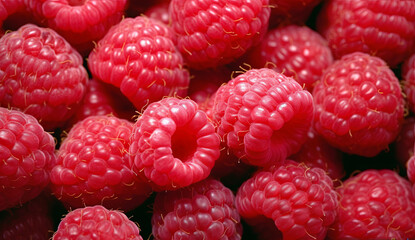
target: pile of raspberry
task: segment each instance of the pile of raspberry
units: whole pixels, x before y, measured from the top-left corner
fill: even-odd
[[[79,239],[233,240],[248,239],[256,240],[395,239],[415,239],[415,0],[157,0],[145,1],[123,0],[2,0],[0,4],[0,239],[74,240]]]

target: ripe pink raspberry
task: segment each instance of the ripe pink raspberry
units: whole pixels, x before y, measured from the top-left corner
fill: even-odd
[[[34,199],[17,208],[13,208],[0,212],[0,239],[5,240],[9,239],[22,240],[30,239],[33,240],[46,240],[51,238],[54,230],[51,203],[53,203],[49,197],[44,194],[42,194]]]
[[[406,166],[406,164],[410,157],[414,156],[415,135],[415,119],[414,115],[409,117],[405,118],[400,132],[393,144],[395,155],[396,160],[403,166]]]
[[[181,55],[177,50],[173,41],[174,36],[170,28],[164,24],[156,20],[145,17],[137,17],[135,18],[126,18],[110,30],[103,39],[101,39],[96,47],[89,56],[88,65],[94,77],[105,82],[120,88],[121,92],[133,103],[135,107],[139,110],[151,103],[157,101],[166,96],[182,96],[186,95],[189,82],[189,74],[187,70],[183,68],[183,60]]]
[[[28,23],[33,23],[40,24],[34,18],[30,12],[30,11],[26,6],[23,0],[2,0],[0,3],[0,26],[2,26],[4,30],[16,30],[20,27]]]
[[[405,61],[402,65],[401,73],[403,78],[403,88],[404,92],[406,95],[406,99],[408,106],[409,111],[413,113],[415,113],[415,54],[412,55],[412,56]]]
[[[7,34],[0,38],[0,105],[3,107],[9,107],[17,109],[34,116],[42,125],[47,130],[53,130],[64,125],[67,120],[73,115],[77,107],[80,103],[85,93],[88,76],[81,57],[62,37],[52,30],[47,28],[42,28],[31,24],[27,24],[15,31]]]
[[[293,79],[270,69],[264,68],[250,70],[238,76],[219,88],[216,92],[212,112],[217,131],[226,145],[236,156],[250,165],[259,166],[267,166],[281,163],[288,156],[296,152],[306,140],[308,131],[311,125],[314,107],[311,94],[305,90]]]
[[[213,67],[226,64],[241,56],[247,49],[256,44],[262,39],[267,30],[270,13],[269,0],[225,0],[221,1],[205,0],[201,1],[193,0],[171,0],[169,9],[172,26],[177,35],[177,46],[190,67],[199,69]]]
[[[56,232],[54,233],[53,240],[66,239],[70,240],[85,239],[116,240],[123,240],[127,239],[136,240],[144,240],[141,236],[139,227],[126,216],[123,212],[115,210],[110,210],[102,206],[98,205],[81,208],[79,208],[69,212],[61,221]]]
[[[335,182],[339,182],[345,176],[345,172],[342,160],[342,153],[338,150],[330,145],[320,136],[316,132],[312,127],[308,133],[306,142],[302,146],[300,150],[296,153],[290,156],[289,155],[289,159],[302,163],[309,167],[318,167],[326,171],[326,172]]]
[[[145,15],[150,18],[156,19],[165,24],[168,25],[170,24],[169,5],[169,1],[165,1],[156,4],[147,9],[144,14]]]
[[[111,115],[128,120],[132,121],[133,117],[135,114],[135,109],[131,102],[122,95],[118,88],[95,79],[89,80],[85,96],[82,101],[81,105],[70,120],[67,125],[71,127],[76,123],[90,116],[98,116]]]
[[[382,170],[366,170],[346,180],[343,185],[337,189],[339,196],[339,203],[338,216],[328,233],[329,239],[413,239],[415,236],[415,197],[412,191],[409,181],[401,177],[395,172],[388,169]]]
[[[299,24],[304,24],[310,15],[312,11],[319,3],[324,0],[269,0],[269,3],[271,6],[270,27],[273,28],[281,25],[294,23]]]
[[[100,204],[108,208],[121,209],[125,211],[131,210],[144,202],[151,193],[151,187],[138,179],[136,175],[132,172],[129,163],[129,138],[131,134],[133,123],[113,116],[91,116],[77,123],[69,132],[67,136],[63,141],[59,149],[57,156],[57,162],[51,171],[50,175],[51,181],[51,189],[54,195],[68,208],[79,208],[85,206],[91,206]]]
[[[148,179],[157,191],[174,189],[184,187],[207,178],[220,154],[220,141],[213,124],[208,119],[205,112],[198,109],[198,104],[189,99],[165,98],[149,105],[134,125],[131,140],[130,152],[133,169],[136,173]]]
[[[355,154],[367,157],[373,157],[385,149],[394,141],[398,134],[403,121],[404,101],[401,92],[399,81],[391,70],[382,59],[363,53],[358,52],[346,55],[327,68],[323,75],[321,81],[314,87],[313,94],[316,109],[315,114],[315,130],[332,145],[349,154]]]
[[[0,107],[0,187],[0,211],[9,208],[22,204],[38,196],[45,188],[49,182],[49,174],[48,172],[55,161],[55,143],[53,137],[43,129],[39,123],[34,117],[15,110],[10,110]]]
[[[93,42],[96,42],[102,38],[111,27],[121,21],[126,5],[126,0],[45,0],[24,0],[27,1],[26,5],[30,7],[47,26],[53,29],[62,36],[83,55],[87,56],[94,46]],[[40,8],[41,12],[35,12]]]
[[[153,207],[152,226],[152,232],[155,238],[160,240],[181,239],[230,239],[234,240],[241,239],[242,233],[242,227],[239,214],[235,206],[235,197],[231,190],[223,185],[220,181],[211,179],[206,180],[178,190],[157,193]]]
[[[263,223],[263,226],[273,227],[263,232],[271,231],[276,234],[269,239],[276,239],[277,233],[282,234],[283,239],[325,239],[328,228],[335,221],[338,206],[336,193],[333,187],[333,182],[323,169],[317,168],[309,168],[302,164],[287,159],[286,163],[278,167],[273,167],[269,169],[262,169],[257,172],[249,179],[241,185],[237,192],[236,199],[236,206],[242,218],[250,225],[255,225],[257,221]],[[270,225],[271,221],[275,224]]]
[[[280,27],[269,31],[266,35],[264,39],[260,44],[249,51],[246,61],[254,68],[268,67],[295,79],[302,86],[311,92],[315,84],[320,79],[323,72],[327,67],[333,63],[333,57],[325,39],[316,32],[306,26],[289,25],[284,27]]]
[[[344,55],[356,52],[364,52],[381,58],[388,63],[389,66],[394,67],[405,59],[409,54],[413,52],[415,44],[415,1],[392,0],[388,1],[345,0],[328,0],[318,16],[317,29],[327,39],[335,57],[339,58]]]

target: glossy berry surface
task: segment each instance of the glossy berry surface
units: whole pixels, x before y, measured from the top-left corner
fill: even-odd
[[[415,54],[414,54],[408,58],[402,65],[401,69],[401,73],[403,80],[403,88],[404,92],[406,95],[406,99],[408,106],[409,111],[413,113],[415,113]]]
[[[126,239],[137,240],[144,240],[141,236],[139,227],[126,216],[123,212],[115,210],[111,210],[99,205],[86,207],[73,210],[64,216],[59,224],[57,231],[53,234],[53,240],[68,239],[68,240],[87,239],[116,240],[122,240]]]
[[[293,78],[287,77],[271,69],[264,68],[250,70],[236,77],[220,87],[215,94],[214,105],[212,109],[213,119],[217,127],[217,132],[230,151],[243,161],[253,166],[268,166],[281,163],[286,157],[299,150],[301,144],[305,142],[308,130],[311,125],[314,107],[311,94],[300,86]]]
[[[170,190],[187,186],[202,180],[208,177],[220,153],[220,140],[211,121],[207,117],[206,113],[198,108],[197,103],[189,99],[165,98],[157,102],[150,104],[138,119],[134,126],[132,131],[130,151],[133,170],[138,174],[142,175],[152,183],[153,187],[157,190]]]
[[[118,24],[114,26],[98,44],[90,54],[88,60],[88,64],[93,76],[97,79],[120,88],[121,92],[133,103],[136,108],[140,111],[150,103],[157,101],[166,96],[184,96],[187,92],[187,88],[189,84],[189,74],[187,70],[183,68],[183,60],[174,43],[174,36],[171,30],[165,24],[153,19],[139,16],[135,18],[126,18]]]
[[[32,24],[26,24],[17,30],[3,36],[0,40],[0,105],[3,107],[10,107],[21,110],[28,114],[35,116],[46,130],[52,130],[60,126],[73,115],[76,108],[80,103],[85,93],[87,81],[87,73],[83,65],[82,57],[71,46],[68,42],[54,31],[47,28],[42,28]]]
[[[327,142],[346,153],[359,155],[367,157],[372,157],[378,154],[394,141],[400,130],[404,115],[404,103],[398,79],[382,59],[360,52],[347,55],[338,60],[326,69],[321,80],[315,87],[313,91],[314,102],[316,108],[314,120],[315,129]]]
[[[53,137],[45,131],[36,119],[32,116],[16,110],[10,110],[0,107],[0,198],[0,211],[5,209],[20,205],[28,201],[33,199],[43,191],[49,183],[49,171],[56,159],[55,152],[55,143]]]
[[[279,167],[259,170],[249,179],[242,184],[238,190],[236,197],[236,206],[241,216],[248,224],[257,225],[257,222],[263,222],[262,227],[266,226],[270,229],[263,229],[263,232],[258,234],[266,234],[265,231],[270,231],[276,234],[282,235],[282,239],[324,239],[327,231],[336,218],[338,204],[336,195],[331,178],[321,168],[309,168],[302,164],[289,160]],[[274,222],[274,224],[267,224],[269,220]],[[278,239],[275,234],[274,237],[268,239]]]
[[[235,197],[231,190],[226,187],[218,180],[208,179],[184,188],[173,191],[163,192],[157,193],[154,203],[152,219],[152,231],[155,238],[160,240],[181,239],[213,239],[225,239],[234,240],[241,239],[242,233],[242,227],[239,214],[235,206]]]
[[[170,3],[169,12],[171,20],[172,28],[177,35],[177,47],[182,54],[187,64],[192,68],[202,69],[222,65],[229,63],[242,55],[247,49],[256,44],[262,39],[267,30],[270,13],[269,0],[254,0],[250,1],[240,0],[225,0],[221,1],[207,0],[202,1],[194,0],[172,0]]]
[[[63,141],[57,153],[57,162],[51,171],[50,175],[51,179],[51,189],[56,198],[60,200],[69,209],[71,209],[100,204],[108,208],[123,209],[121,210],[128,211],[140,205],[151,193],[151,188],[145,183],[139,180],[130,168],[128,151],[129,145],[129,138],[132,131],[133,123],[113,116],[91,116],[79,122],[72,127],[67,136]]]
[[[340,207],[338,210],[338,218],[328,233],[329,239],[390,239],[394,238],[399,239],[412,239],[415,235],[415,199],[409,181],[403,178],[391,170],[385,169],[383,170],[367,170],[349,178],[337,191],[339,194]]]

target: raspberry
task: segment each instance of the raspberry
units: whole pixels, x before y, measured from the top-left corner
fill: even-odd
[[[316,32],[306,26],[289,25],[271,30],[267,33],[264,39],[260,44],[249,51],[246,61],[255,68],[267,67],[275,70],[293,78],[308,90],[311,91],[315,84],[320,79],[323,72],[327,67],[333,63],[333,57],[325,39]]]
[[[189,74],[187,70],[183,68],[183,61],[182,57],[175,47],[173,40],[174,36],[170,29],[162,23],[156,20],[145,17],[137,17],[135,18],[126,18],[117,25],[110,29],[104,38],[99,41],[97,47],[90,53],[88,61],[88,65],[94,77],[105,82],[120,88],[121,92],[133,103],[135,107],[139,110],[151,103],[157,101],[166,96],[185,96],[189,83]]]
[[[26,203],[22,207],[9,209],[5,211],[0,212],[0,239],[4,240],[8,239],[23,240],[29,239],[38,240],[43,240],[50,239],[54,230],[51,207],[50,208],[51,200],[45,194],[41,194],[40,196]]]
[[[0,25],[6,30],[15,30],[27,23],[31,22],[33,23],[40,24],[33,17],[29,10],[25,5],[24,0],[12,0],[14,1],[6,0],[2,0],[0,3]]]
[[[270,9],[268,5],[269,0],[225,0],[221,1],[205,0],[201,1],[195,0],[171,0],[169,9],[172,26],[177,35],[177,46],[190,67],[199,69],[213,67],[226,64],[241,56],[248,49],[259,42],[263,37],[267,30],[270,13]]]
[[[331,179],[321,168],[309,168],[302,164],[287,159],[286,163],[278,167],[274,167],[260,170],[241,185],[236,194],[236,206],[242,218],[249,224],[254,224],[258,221],[272,228],[266,231],[271,231],[282,234],[283,239],[324,239],[329,226],[334,222],[337,210],[337,196]],[[273,226],[269,225],[270,221],[274,222]]]
[[[220,140],[216,133],[213,125],[208,119],[205,112],[198,109],[197,103],[188,99],[165,98],[157,102],[152,103],[148,107],[142,114],[134,125],[131,140],[130,152],[133,169],[137,174],[144,175],[152,184],[157,191],[164,190],[169,190],[184,187],[207,178],[220,154]]]
[[[415,54],[414,54],[404,62],[402,66],[403,88],[404,91],[406,95],[407,104],[410,111],[410,112],[415,113]]]
[[[0,211],[26,202],[33,199],[41,193],[49,183],[49,176],[48,172],[55,161],[55,143],[53,137],[43,129],[39,123],[34,117],[15,110],[10,110],[0,107],[0,198]]]
[[[81,57],[64,39],[51,29],[43,28],[30,24],[26,24],[17,30],[4,35],[0,40],[0,105],[3,107],[9,107],[21,110],[28,114],[33,115],[42,125],[47,130],[52,130],[63,125],[74,113],[77,107],[80,103],[85,93],[88,76]]]
[[[308,131],[310,127],[314,109],[312,95],[300,86],[294,79],[285,76],[270,69],[265,68],[250,70],[238,76],[219,88],[216,92],[212,112],[214,121],[217,126],[217,132],[233,154],[248,164],[256,166],[267,166],[281,163],[288,156],[296,152],[306,140]]]
[[[414,152],[413,148],[415,144],[415,119],[414,115],[409,117],[405,118],[400,132],[396,139],[393,143],[395,155],[396,160],[403,166],[405,166],[410,157],[414,156]]]
[[[169,7],[169,2],[167,1],[163,2],[161,2],[152,6],[148,9],[145,11],[144,15],[145,15],[150,18],[153,18],[167,25],[170,24]]]
[[[30,2],[27,3],[35,13],[37,8],[42,11],[37,13],[42,20],[49,27],[53,29],[62,36],[83,55],[88,55],[94,46],[93,42],[101,39],[111,27],[121,21],[126,5],[126,0],[45,0],[25,0]]]
[[[386,148],[397,136],[403,121],[404,101],[401,92],[399,81],[391,70],[382,59],[363,53],[358,52],[344,56],[326,69],[321,80],[314,88],[313,95],[316,109],[315,114],[315,129],[330,144],[349,154],[355,154],[367,157],[373,157]]]
[[[415,38],[415,1],[404,1],[400,0],[382,1],[350,0],[346,1],[342,0],[328,0],[318,15],[317,28],[320,33],[327,39],[336,59],[353,52],[364,52],[381,58],[388,63],[389,66],[394,67],[405,59],[414,50]]]
[[[128,218],[124,213],[116,210],[111,210],[99,205],[92,206],[76,209],[68,213],[60,222],[58,228],[53,237],[53,240],[64,239],[72,240],[81,239],[119,240],[129,239],[134,240],[143,240],[140,234],[140,230],[136,224],[130,220]]]
[[[119,90],[119,89],[111,85],[103,83],[103,82],[95,79],[91,79],[88,84],[85,96],[82,101],[81,105],[77,110],[74,115],[71,119],[68,124],[70,126],[69,128],[79,121],[80,121],[90,116],[98,116],[111,115],[129,120],[133,120],[132,119],[135,113],[135,109],[129,100],[125,98]]]
[[[415,200],[410,183],[395,172],[388,169],[382,170],[366,170],[346,180],[343,185],[337,191],[340,197],[339,203],[341,207],[338,210],[338,216],[335,222],[328,232],[329,239],[413,239],[415,236]]]
[[[129,147],[129,138],[131,134],[133,123],[111,116],[91,116],[79,122],[69,131],[68,135],[63,141],[59,149],[57,156],[57,162],[51,171],[50,175],[51,179],[51,189],[56,197],[68,208],[79,208],[85,206],[91,206],[100,204],[108,208],[117,208],[127,211],[131,210],[141,204],[151,194],[151,188],[145,183],[139,180],[130,169],[128,149]]]
[[[209,179],[178,190],[157,193],[154,203],[152,220],[152,231],[155,238],[160,240],[181,239],[241,239],[242,233],[242,226],[240,221],[240,217],[234,203],[235,197],[231,190],[226,187],[219,181],[212,179]]]
[[[321,168],[326,171],[329,176],[334,180],[339,180],[343,178],[345,174],[342,159],[342,153],[335,148],[330,145],[320,136],[316,132],[312,127],[308,133],[306,142],[302,146],[300,150],[296,153],[290,156],[289,155],[289,159],[302,163],[303,163],[309,167],[317,167]]]

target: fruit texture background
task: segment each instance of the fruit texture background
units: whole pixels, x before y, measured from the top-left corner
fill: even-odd
[[[160,239],[224,240],[251,239],[415,239],[415,0],[63,0],[0,0],[0,239]]]

